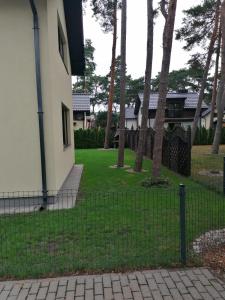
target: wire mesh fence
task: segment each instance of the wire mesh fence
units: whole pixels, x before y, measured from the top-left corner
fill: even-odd
[[[206,248],[214,247],[214,240],[205,246],[197,240],[209,232],[213,236],[218,234],[218,230],[225,228],[225,204],[223,195],[206,189],[186,189],[186,193],[181,194],[178,188],[157,188],[144,191],[105,192],[82,193],[68,190],[59,193],[53,192],[49,193],[49,203],[46,209],[42,211],[42,193],[15,193],[0,195],[0,277],[35,277],[80,272],[94,272],[116,270],[123,270],[164,266],[177,266],[184,262],[182,254],[187,256],[187,262],[200,262]],[[180,206],[182,199],[184,204],[184,208]]]
[[[224,154],[220,154],[216,155],[211,154],[209,147],[200,146],[196,146],[193,150],[192,157],[192,162],[191,175],[194,180],[209,188],[219,192],[223,192],[224,188]]]

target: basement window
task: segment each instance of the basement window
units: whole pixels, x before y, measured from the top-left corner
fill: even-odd
[[[63,104],[62,105],[62,124],[63,138],[63,142],[64,148],[69,147],[71,142],[70,139],[70,112],[68,108]]]

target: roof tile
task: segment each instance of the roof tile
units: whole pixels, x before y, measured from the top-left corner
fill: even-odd
[[[73,111],[90,111],[90,95],[88,94],[74,94],[72,95],[73,107]]]

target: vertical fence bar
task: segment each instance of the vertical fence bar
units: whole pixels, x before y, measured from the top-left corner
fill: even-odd
[[[185,185],[181,184],[180,183],[179,189],[180,207],[180,259],[182,264],[185,265],[186,265],[187,258],[186,255],[186,202],[186,196]]]
[[[225,158],[224,156],[223,163],[223,193],[225,196]]]

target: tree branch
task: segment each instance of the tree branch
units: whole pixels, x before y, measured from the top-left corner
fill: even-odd
[[[167,9],[168,1],[166,0],[161,0],[160,5],[161,12],[165,19],[167,19],[168,15]]]

